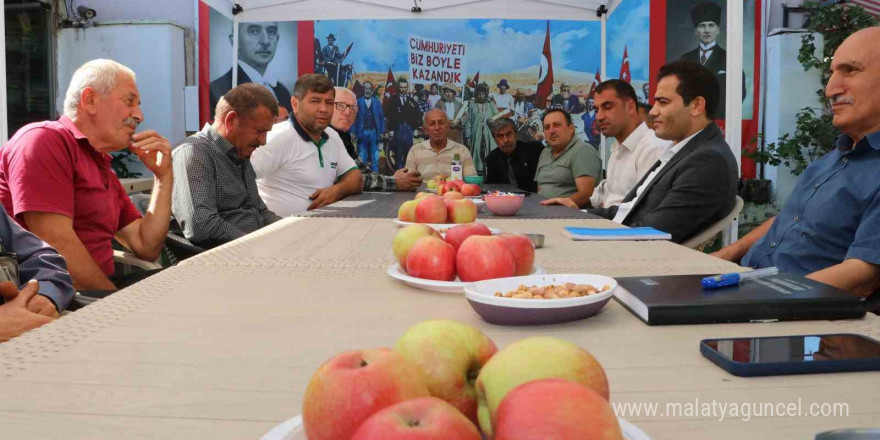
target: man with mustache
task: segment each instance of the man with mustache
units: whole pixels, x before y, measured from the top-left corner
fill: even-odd
[[[497,147],[487,125],[498,112],[497,108],[489,99],[489,92],[488,87],[484,82],[476,86],[474,93],[474,99],[467,102],[467,108],[463,123],[463,132],[473,159],[473,163],[477,173],[485,176],[486,160],[489,153]],[[458,125],[453,122],[453,126]]]
[[[801,176],[787,203],[779,214],[734,243],[712,255],[755,268],[775,266],[784,271],[801,274],[820,282],[863,296],[870,294],[880,287],[880,171],[880,73],[880,50],[876,44],[880,34],[880,27],[871,27],[857,32],[848,37],[835,52],[831,66],[831,75],[824,94],[831,102],[834,127],[843,132],[836,142],[837,148],[810,164]]]
[[[357,109],[355,121],[352,130],[357,139],[360,159],[364,164],[368,164],[371,171],[378,173],[379,169],[379,139],[384,131],[385,127],[384,113],[381,102],[374,94],[375,89],[371,82],[367,81],[363,85],[363,96],[357,99]]]
[[[260,85],[250,83],[236,86],[219,100],[213,125],[206,124],[200,132],[187,138],[173,153],[173,168],[176,176],[172,200],[172,211],[186,238],[200,247],[211,248],[236,239],[281,219],[267,208],[258,193],[255,173],[249,159],[255,150],[266,143],[267,134],[271,129],[279,108],[272,93]]]
[[[351,194],[362,192],[363,177],[356,164],[348,154],[342,142],[329,127],[335,106],[335,89],[328,77],[318,74],[305,74],[296,81],[292,102],[293,113],[289,122],[276,124],[268,134],[266,145],[252,153],[251,162],[257,175],[257,183],[260,195],[270,210],[281,216],[288,216],[314,209],[333,203]]]
[[[518,140],[514,121],[509,118],[501,118],[490,123],[490,129],[498,147],[487,156],[487,170],[485,183],[512,184],[525,191],[536,192],[538,187],[535,181],[535,176],[538,162],[544,147],[540,142],[528,142]]]
[[[569,198],[579,207],[587,204],[601,175],[601,161],[597,151],[575,135],[575,127],[569,114],[557,107],[545,111],[543,118],[543,129],[547,147],[541,152],[535,175],[538,194],[548,199]],[[554,200],[545,200],[541,204],[552,204]]]
[[[627,194],[620,204],[591,209],[590,212],[630,227],[645,226],[652,227],[670,234],[673,242],[682,243],[728,215],[735,205],[738,176],[736,161],[718,126],[712,122],[719,98],[719,86],[712,73],[698,63],[690,60],[679,60],[660,68],[654,106],[651,113],[654,117],[654,129],[657,137],[672,142],[659,153],[658,159],[651,168]]]
[[[286,88],[271,72],[267,72],[268,66],[274,58],[279,40],[279,30],[277,22],[239,23],[239,54],[237,74],[237,84],[254,83],[262,85],[272,92],[279,104],[285,108],[288,113],[292,111],[290,107],[290,93]],[[210,98],[211,112],[215,111],[218,101],[232,86],[232,78],[233,70],[231,69],[225,74],[210,83]],[[233,37],[230,33],[229,40],[231,44]]]
[[[464,105],[456,96],[457,90],[456,85],[451,82],[446,82],[442,88],[442,98],[435,103],[434,109],[439,109],[445,112],[449,121],[454,121],[457,117]],[[461,127],[450,123],[449,132],[447,138],[458,143],[463,143]]]
[[[151,129],[135,133],[137,127],[144,119],[134,72],[115,61],[98,59],[86,63],[74,72],[64,103],[64,114],[57,120],[30,124],[20,129],[0,151],[0,199],[9,214],[23,226],[56,249],[67,260],[74,285],[79,290],[112,290],[130,283],[134,279],[115,276],[112,242],[114,238],[141,259],[152,261],[157,259],[163,246],[169,225],[173,179],[170,146],[167,140]],[[155,176],[149,208],[143,219],[112,170],[110,151],[131,150]]]

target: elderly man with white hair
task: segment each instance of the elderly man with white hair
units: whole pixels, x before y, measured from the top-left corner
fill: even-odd
[[[66,95],[63,115],[56,121],[37,122],[22,127],[0,151],[0,199],[8,213],[20,224],[59,251],[67,259],[69,271],[78,290],[95,290],[112,291],[133,281],[114,276],[113,250],[111,242],[114,238],[140,258],[147,260],[157,260],[169,227],[173,178],[169,142],[153,130],[135,131],[144,118],[134,72],[113,60],[99,59],[87,62],[75,71]],[[142,218],[111,168],[111,151],[131,150],[155,176],[149,210]]]

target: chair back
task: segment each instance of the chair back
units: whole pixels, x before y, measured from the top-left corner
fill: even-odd
[[[163,251],[165,257],[171,265],[176,265],[178,262],[204,251],[204,249],[190,242],[183,234],[182,229],[176,220],[171,215],[168,234],[167,234]],[[140,193],[130,194],[130,199],[141,215],[145,215],[148,211],[151,197],[149,194]]]
[[[694,249],[723,230],[729,223],[738,216],[744,206],[744,202],[742,198],[736,195],[736,202],[734,207],[730,213],[722,219],[711,225],[695,236],[682,243],[681,245]]]

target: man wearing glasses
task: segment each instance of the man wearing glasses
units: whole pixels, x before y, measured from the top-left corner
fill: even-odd
[[[329,126],[334,110],[336,99],[334,87],[327,77],[319,74],[305,74],[297,80],[291,102],[293,111],[290,121],[276,124],[268,134],[266,145],[256,150],[250,159],[256,173],[259,194],[271,211],[281,216],[287,216],[322,207],[342,199],[348,195],[361,192],[363,187],[363,177],[355,162],[348,154],[342,142]]]
[[[418,172],[410,171],[405,168],[396,171],[393,176],[387,176],[370,169],[358,155],[350,131],[356,119],[361,120],[359,108],[360,101],[356,100],[356,95],[349,89],[342,87],[335,87],[335,108],[330,126],[343,143],[349,155],[356,163],[364,178],[363,191],[415,191],[422,182]]]

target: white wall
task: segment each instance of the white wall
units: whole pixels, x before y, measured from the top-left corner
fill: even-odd
[[[168,21],[187,28],[195,28],[196,19],[194,1],[188,0],[77,0],[77,4],[87,6],[97,11],[96,21],[143,20]]]

